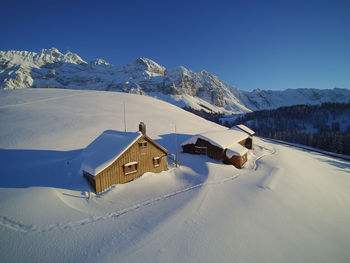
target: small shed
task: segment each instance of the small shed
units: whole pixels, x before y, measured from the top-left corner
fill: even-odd
[[[84,176],[94,188],[96,193],[100,193],[112,185],[126,183],[140,176],[146,172],[160,172],[167,169],[167,163],[166,156],[170,154],[167,150],[147,136],[145,125],[141,123],[139,132],[123,132],[112,130],[106,130],[99,136],[84,150],[83,155],[84,159],[82,165],[82,170]]]
[[[243,166],[247,161],[247,157],[248,149],[244,147],[239,144],[235,144],[225,150],[224,161],[224,163],[229,164],[231,164],[238,168],[242,168]]]
[[[181,144],[184,153],[200,154],[204,154],[211,158],[219,161],[223,161],[224,163],[231,164],[238,168],[241,168],[247,160],[247,154],[248,150],[244,147],[246,142],[249,138],[248,134],[240,130],[234,129],[228,129],[220,131],[212,131],[195,135],[190,138],[186,141]]]

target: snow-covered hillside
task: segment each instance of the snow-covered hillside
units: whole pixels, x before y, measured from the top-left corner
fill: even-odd
[[[180,166],[158,174],[147,173],[140,178],[127,184],[114,186],[103,194],[87,199],[86,195],[89,185],[81,175],[82,149],[101,133],[109,129],[124,130],[123,119],[123,104],[126,103],[127,131],[136,131],[139,121],[146,122],[148,135],[171,152],[175,151],[174,127],[176,123],[178,145],[192,135],[204,131],[226,129],[165,102],[144,96],[113,92],[54,89],[23,89],[0,92],[0,158],[1,162],[0,199],[0,254],[3,262],[347,262],[350,257],[350,209],[350,163],[345,161],[255,138],[254,150],[249,152],[248,161],[242,170],[212,160],[205,156],[179,153]]]
[[[53,47],[52,49],[44,49],[39,52],[17,51],[0,51],[0,88],[5,89],[54,87],[59,88],[117,91],[148,95],[159,98],[181,107],[190,107],[196,110],[203,110],[209,112],[240,113],[263,109],[300,104],[319,104],[325,102],[350,102],[350,90],[342,89],[325,90],[309,89],[302,89],[279,91],[264,91],[257,89],[251,92],[246,92],[222,82],[214,75],[204,70],[195,73],[181,66],[172,69],[168,69],[147,58],[140,58],[128,64],[120,66],[115,66],[101,59],[97,59],[88,63],[75,54],[68,52],[64,54]]]

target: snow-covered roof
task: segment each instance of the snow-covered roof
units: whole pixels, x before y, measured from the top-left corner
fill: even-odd
[[[194,144],[196,143],[198,138],[200,138],[209,142],[213,145],[217,146],[223,149],[229,148],[230,147],[247,138],[248,137],[247,133],[244,132],[240,130],[230,129],[226,129],[228,130],[218,131],[212,131],[199,134],[193,136],[181,144],[181,145]]]
[[[234,156],[242,156],[248,152],[248,149],[237,143],[238,144],[233,145],[228,148],[227,147],[226,153],[226,157],[230,159]]]
[[[237,129],[237,128],[244,131],[245,132],[252,136],[253,134],[254,136],[255,132],[246,126],[242,124],[238,124],[240,125],[237,125],[231,128],[232,129]]]
[[[82,170],[87,172],[94,176],[110,165],[134,143],[138,139],[142,136],[142,132],[123,132],[111,130],[106,130],[89,145],[86,148],[83,153],[84,160],[82,166]]]

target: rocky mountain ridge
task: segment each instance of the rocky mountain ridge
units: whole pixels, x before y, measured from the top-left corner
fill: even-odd
[[[234,113],[242,113],[262,109],[266,109],[299,104],[319,104],[325,102],[350,102],[350,90],[344,89],[321,90],[313,89],[300,89],[280,91],[261,90],[257,89],[251,92],[244,91],[222,82],[214,75],[204,70],[197,72],[192,72],[181,65],[169,70],[153,61],[147,58],[139,58],[135,61],[121,66],[115,66],[102,59],[96,59],[88,63],[79,56],[69,51],[64,54],[54,48],[44,49],[39,52],[19,51],[0,51],[0,89],[4,90],[22,88],[48,88],[84,89],[114,91],[118,91],[152,96],[169,102],[181,107],[188,107],[209,112]]]

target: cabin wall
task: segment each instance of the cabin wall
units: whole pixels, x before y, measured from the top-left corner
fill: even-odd
[[[248,149],[252,149],[252,143],[253,145],[252,138],[250,137],[247,138],[238,142],[239,144],[247,148]]]
[[[237,168],[242,168],[243,166],[247,161],[247,153],[242,156],[232,156],[232,158],[228,159],[230,158],[225,157],[224,163],[228,164],[232,164],[233,165]]]
[[[196,143],[194,144],[189,144],[182,146],[183,150],[183,152],[187,153],[198,154],[205,154],[209,157],[216,160],[223,160],[224,158],[224,150],[221,148],[213,145],[207,141],[200,138],[198,138]]]
[[[106,189],[114,184],[119,184],[128,182],[140,176],[146,172],[155,172],[155,173],[163,171],[167,169],[166,153],[153,144],[148,138],[142,136],[131,146],[126,150],[123,155],[118,158],[115,162],[95,176],[95,180],[96,188],[95,186],[96,194]],[[137,172],[132,173],[127,175],[124,174],[124,169],[123,165],[130,162],[138,162],[138,167]],[[162,157],[158,167],[154,167],[153,158],[156,157]],[[147,147],[140,147],[138,144],[145,141],[147,142]]]
[[[253,139],[254,138],[251,137],[247,138],[244,146],[248,149],[252,149],[253,147]]]
[[[182,149],[184,153],[199,154],[204,154],[204,153],[196,151],[195,144],[185,144],[187,145],[182,145]]]

